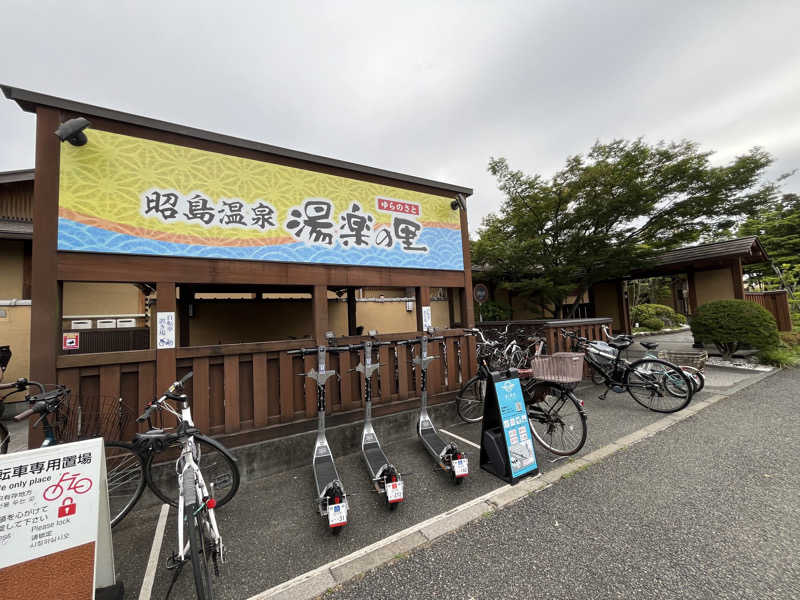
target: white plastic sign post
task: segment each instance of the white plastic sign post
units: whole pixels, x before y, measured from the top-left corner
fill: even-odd
[[[432,314],[430,306],[422,306],[422,319],[423,331],[428,331],[432,326]]]
[[[0,456],[0,588],[6,598],[27,598],[30,585],[41,586],[45,589],[58,590],[58,598],[92,598],[96,588],[109,588],[115,581],[103,439],[97,438]],[[69,566],[69,574],[55,567],[60,564]],[[64,580],[73,578],[76,585],[66,585]]]
[[[157,312],[157,349],[166,349],[175,348],[175,312]]]

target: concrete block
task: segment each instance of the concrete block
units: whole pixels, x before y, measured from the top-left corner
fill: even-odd
[[[427,542],[427,538],[421,532],[417,531],[381,546],[367,553],[357,557],[345,563],[331,568],[331,573],[338,584],[342,583],[379,566]]]

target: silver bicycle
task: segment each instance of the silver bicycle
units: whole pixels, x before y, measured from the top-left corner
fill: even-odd
[[[168,568],[176,570],[170,590],[185,563],[191,561],[197,597],[201,600],[211,600],[213,596],[209,563],[213,566],[215,576],[219,576],[219,564],[224,563],[224,548],[217,524],[214,511],[217,504],[214,498],[214,484],[207,485],[199,466],[201,450],[194,437],[198,432],[193,423],[187,397],[182,391],[184,384],[193,376],[192,371],[182,379],[174,383],[164,395],[151,403],[137,421],[149,421],[154,410],[164,411],[176,417],[179,422],[175,430],[167,432],[161,429],[152,429],[145,433],[137,435],[137,439],[145,439],[152,444],[177,447],[180,451],[175,464],[178,483],[178,503],[177,550],[168,561]],[[167,400],[175,402],[179,410],[172,407]]]

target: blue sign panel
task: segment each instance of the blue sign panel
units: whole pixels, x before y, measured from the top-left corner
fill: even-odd
[[[518,378],[495,382],[495,387],[511,469],[511,476],[515,478],[537,469],[537,465],[526,408],[519,380]]]

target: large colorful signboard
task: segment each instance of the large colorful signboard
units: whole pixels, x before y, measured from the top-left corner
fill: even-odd
[[[58,249],[68,251],[412,268],[464,270],[459,213],[451,209],[448,198],[306,170],[90,129],[86,146],[62,145],[60,169]]]

